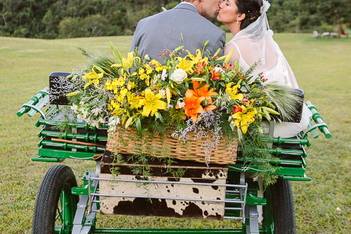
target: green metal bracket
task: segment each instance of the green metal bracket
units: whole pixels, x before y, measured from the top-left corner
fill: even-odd
[[[40,102],[40,98],[41,99],[48,95],[48,91],[44,89],[43,89],[33,96],[32,96],[30,100],[24,104],[22,106],[16,113],[18,117],[20,117],[24,115],[25,113],[29,112],[32,108],[29,106],[34,106],[38,104]]]
[[[36,157],[32,158],[31,157],[31,161],[36,162],[43,162],[52,163],[65,161],[63,160],[65,159],[53,158],[37,157]]]
[[[244,157],[246,158],[242,158],[238,161],[243,162],[259,163],[263,163],[268,162],[274,165],[285,165],[302,166],[303,164],[304,163],[300,160],[287,160],[276,158],[269,160],[269,161],[265,159],[260,159],[256,158]]]
[[[87,141],[97,143],[95,142],[102,141],[107,141],[107,137],[105,136],[100,136],[95,133],[91,134],[93,133],[76,134],[70,133],[65,131],[65,132],[54,131],[42,130],[39,135],[39,136],[44,137],[52,137],[64,139],[74,139]]]
[[[251,193],[247,193],[246,199],[245,203],[247,203],[245,204],[250,206],[261,205],[265,205],[267,204],[267,200],[264,198],[258,197],[254,195]]]
[[[85,195],[89,195],[89,186],[88,184],[84,184],[86,185],[82,185],[81,187],[73,187],[71,191],[73,195],[78,195],[76,196]]]
[[[307,155],[306,150],[305,152],[304,148],[300,149],[289,149],[275,148],[269,149],[255,148],[255,151],[265,153],[263,152],[267,152],[273,155],[284,155],[299,156],[306,157]]]
[[[54,147],[59,148],[66,151],[69,150],[75,149],[76,150],[80,150],[85,152],[96,153],[102,153],[106,150],[105,149],[104,147],[95,146],[77,145],[79,144],[67,143],[57,142],[46,140],[42,140],[39,144],[39,146],[48,147]]]
[[[93,155],[94,157],[95,153],[87,152],[79,152],[60,150],[55,149],[51,149],[40,147],[42,148],[39,148],[38,154],[40,157],[47,158],[55,158],[59,160],[63,160],[69,158],[85,160],[93,160]]]
[[[305,175],[303,176],[305,177],[286,176],[282,176],[282,178],[286,179],[284,180],[293,181],[311,181],[312,179],[312,178]]]
[[[90,130],[96,131],[97,130],[107,130],[109,126],[105,125],[99,127],[99,128],[91,126],[84,122],[69,122],[71,123],[67,123],[67,126],[74,128]],[[48,120],[41,118],[40,118],[35,125],[37,127],[41,126],[42,125],[56,126],[57,127],[63,124],[62,123],[61,121]]]
[[[307,132],[312,131],[317,128],[322,132],[327,139],[333,138],[332,137],[332,135],[328,128],[327,124],[323,121],[321,114],[320,114],[315,106],[310,102],[306,102],[307,107],[309,108],[312,114],[312,118],[316,123],[317,125],[315,126]]]
[[[269,149],[269,152],[274,155],[287,155],[300,156],[304,157],[306,156],[306,152],[303,150],[291,149],[287,149],[276,148],[272,149]]]
[[[87,172],[86,174],[82,179],[82,185],[77,187],[73,187],[71,190],[72,194],[75,195],[79,195],[77,196],[84,195],[90,195],[90,193],[95,192],[95,189],[91,180],[90,180],[85,177],[89,174]]]
[[[267,136],[263,137],[262,138],[263,141],[278,144],[296,144],[305,146],[309,146],[310,144],[309,140],[308,139],[290,138],[286,138],[276,137],[278,138],[266,137]]]
[[[124,229],[104,228],[97,228],[91,233],[102,233],[107,234],[111,233],[126,234],[240,234],[247,233],[242,229],[152,229],[148,228],[142,229],[137,229],[133,228],[129,229]]]
[[[292,181],[309,181],[312,179],[309,177],[307,177],[305,173],[306,171],[304,166],[276,166],[275,169],[276,169],[274,174],[282,177]],[[253,165],[248,166],[244,164],[238,163],[234,165],[231,165],[228,167],[229,171],[239,172],[248,173],[263,173],[268,172],[270,171],[265,171],[257,168]]]
[[[283,177],[290,178],[292,177],[297,178],[297,177],[301,178],[305,178],[305,168],[301,167],[278,167],[277,166],[275,175],[276,174]]]

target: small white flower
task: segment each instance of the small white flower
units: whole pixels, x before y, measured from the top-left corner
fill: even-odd
[[[224,72],[223,68],[222,68],[218,66],[217,65],[214,69],[215,72],[219,73],[223,73]]]
[[[99,122],[97,121],[92,121],[91,120],[90,125],[97,128],[99,127]]]
[[[149,55],[146,54],[144,57],[145,60],[150,60],[151,59]]]
[[[98,116],[102,110],[99,108],[95,108],[92,110],[92,114],[96,116]]]
[[[183,100],[184,99],[179,99],[177,102],[176,106],[178,107],[176,108],[182,109],[180,108],[184,108],[185,104]]]
[[[82,110],[82,114],[81,112],[83,119],[86,119],[88,115],[88,111],[86,110]]]
[[[77,112],[78,110],[78,106],[75,104],[74,103],[71,107],[71,109],[73,112]]]
[[[100,124],[105,124],[105,123],[104,119],[100,117],[98,121],[99,121]]]
[[[171,80],[179,84],[183,82],[187,77],[187,73],[182,69],[177,69],[171,74],[170,78]]]
[[[164,81],[165,81],[168,75],[167,71],[165,70],[167,69],[163,69],[161,76],[161,80]]]
[[[116,117],[112,117],[110,118],[109,119],[108,124],[109,128],[108,131],[111,132],[115,131],[117,127],[120,122],[120,118]]]
[[[159,94],[163,97],[167,96],[166,95],[166,91],[163,89],[162,88],[159,92]]]

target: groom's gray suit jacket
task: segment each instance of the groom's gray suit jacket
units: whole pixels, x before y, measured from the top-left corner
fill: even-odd
[[[131,50],[138,48],[139,53],[143,56],[147,54],[152,58],[164,61],[163,57],[161,56],[165,51],[174,49],[180,46],[184,46],[184,48],[193,52],[197,49],[202,49],[206,40],[208,44],[206,48],[210,54],[214,54],[219,48],[223,50],[225,42],[225,35],[224,31],[199,14],[195,6],[185,3],[180,3],[174,8],[157,14],[143,19],[138,22],[133,38]]]

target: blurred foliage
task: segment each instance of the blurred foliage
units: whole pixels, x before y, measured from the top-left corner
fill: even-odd
[[[49,38],[84,37],[94,36],[127,35],[132,34],[138,21],[142,18],[156,13],[162,11],[163,7],[167,9],[174,7],[180,1],[174,0],[0,0],[0,35],[5,36]],[[335,31],[351,26],[351,0],[311,0],[307,1],[301,0],[272,0],[272,6],[269,12],[270,25],[276,32],[295,32],[330,29]]]

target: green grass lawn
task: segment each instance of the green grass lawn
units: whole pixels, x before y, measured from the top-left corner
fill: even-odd
[[[312,182],[297,182],[293,183],[298,233],[349,233],[351,229],[351,142],[351,39],[331,39],[315,40],[310,35],[294,34],[278,34],[276,37],[292,66],[298,78],[300,86],[304,89],[308,99],[318,106],[335,137],[330,141],[320,139],[312,141],[313,146],[309,151],[310,155],[308,159],[308,175],[313,178]],[[112,37],[90,38],[59,40],[37,40],[0,37],[0,190],[0,233],[29,233],[30,229],[35,197],[42,177],[51,164],[37,163],[31,162],[30,158],[36,154],[37,134],[39,130],[33,127],[36,118],[17,118],[15,114],[20,105],[38,90],[48,85],[48,74],[53,71],[76,71],[85,64],[86,60],[78,49],[80,47],[94,53],[103,55],[108,53],[111,43],[120,48],[121,52],[127,53],[130,43],[131,37]],[[194,220],[179,220],[160,218],[108,218],[99,216],[99,224],[132,227],[136,225],[140,227],[160,225],[164,227],[216,227],[236,225],[229,222],[213,222]],[[78,177],[86,168],[93,168],[93,163],[66,161],[68,165],[74,168]]]

